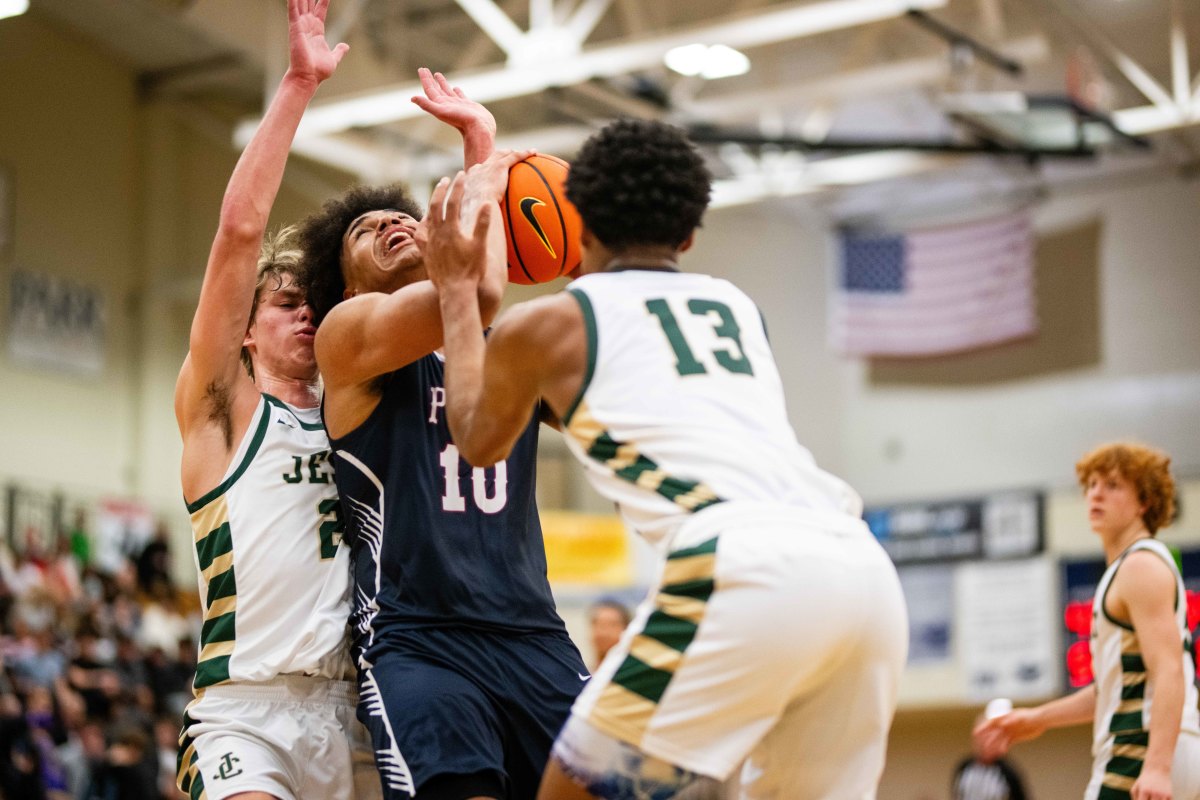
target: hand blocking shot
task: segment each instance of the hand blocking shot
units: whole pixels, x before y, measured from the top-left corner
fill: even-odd
[[[565,192],[582,217],[582,274],[567,291],[510,308],[485,338],[477,286],[505,257],[495,209],[470,207],[463,175],[437,185],[423,229],[426,269],[437,290],[444,328],[446,409],[451,433],[462,457],[478,468],[506,459],[535,408],[549,407],[597,491],[616,502],[626,520],[665,555],[659,582],[575,703],[541,783],[539,800],[710,798],[731,778],[746,798],[874,798],[907,649],[905,604],[893,566],[861,519],[861,502],[853,489],[815,464],[787,421],[782,386],[758,309],[747,296],[727,281],[679,272],[678,259],[690,247],[710,197],[711,175],[680,130],[656,122],[618,121],[591,137],[569,169]]]

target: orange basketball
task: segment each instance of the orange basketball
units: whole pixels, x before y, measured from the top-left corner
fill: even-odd
[[[565,182],[569,165],[556,157],[538,154],[518,163],[511,168],[503,206],[504,223],[508,247],[508,277],[510,282],[527,285],[547,282],[573,271],[581,262],[580,239],[582,222],[576,209],[565,197]]]

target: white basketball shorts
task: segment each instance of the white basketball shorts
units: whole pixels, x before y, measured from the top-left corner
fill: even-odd
[[[595,787],[624,781],[612,771],[652,769],[656,775],[627,776],[640,787],[665,778],[662,762],[684,771],[723,782],[742,764],[740,797],[788,800],[873,798],[882,771],[899,679],[907,653],[907,618],[902,591],[893,565],[861,519],[784,507],[728,502],[704,510],[685,523],[673,539],[658,584],[577,701],[553,751],[568,773]],[[605,745],[604,739],[625,744],[650,758],[644,763]]]
[[[354,715],[358,692],[352,682],[300,676],[281,676],[269,681],[210,686],[188,706],[181,735],[177,779],[178,788],[195,800],[203,796],[210,800],[219,800],[241,792],[262,791],[284,800],[327,798],[338,800],[361,800],[381,797],[380,784],[366,732]]]

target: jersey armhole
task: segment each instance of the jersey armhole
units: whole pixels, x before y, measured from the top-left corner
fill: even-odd
[[[587,391],[593,378],[597,361],[598,341],[598,334],[594,310],[589,298],[581,289],[566,289],[567,293],[573,297],[579,304],[583,318],[587,341],[587,355],[586,370],[577,395],[568,408],[561,421],[564,429],[568,427],[574,414]]]
[[[218,497],[224,494],[241,476],[251,464],[261,445],[269,426],[271,405],[264,394],[260,399],[260,416],[257,427],[241,461],[233,472],[215,488],[194,502],[185,504],[190,515],[194,514]]]
[[[1136,551],[1145,551],[1153,554],[1168,565],[1171,570],[1173,577],[1177,566],[1173,560],[1165,556],[1154,547],[1138,547],[1134,545],[1119,557],[1117,565],[1101,599],[1101,611],[1108,620],[1115,625],[1131,632],[1136,631],[1131,623],[1122,622],[1110,616],[1106,604],[1107,593],[1115,581],[1121,565],[1127,556]],[[1175,597],[1173,607],[1177,612],[1179,605],[1180,597],[1179,593],[1180,583],[1177,577],[1174,583],[1174,593]]]
[[[367,416],[357,426],[338,437],[330,436],[326,427],[327,434],[332,450],[337,450],[367,434],[363,432],[372,429],[375,421],[380,414],[385,402],[388,391],[394,382],[397,373],[422,362],[422,358],[391,373],[386,373],[373,379],[371,385],[373,389],[378,392],[378,400]],[[323,392],[321,403],[321,416],[322,426],[325,426],[325,396]]]

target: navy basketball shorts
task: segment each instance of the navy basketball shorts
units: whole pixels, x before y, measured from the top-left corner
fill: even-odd
[[[370,731],[384,794],[388,800],[407,800],[415,794],[431,800],[453,797],[491,796],[511,800],[534,798],[554,740],[589,674],[577,650],[565,632],[507,634],[468,629],[439,628],[380,633],[366,654],[370,666],[360,670],[358,717]]]

